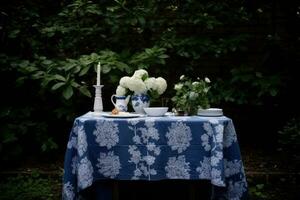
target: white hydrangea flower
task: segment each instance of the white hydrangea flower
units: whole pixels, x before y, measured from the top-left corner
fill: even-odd
[[[122,77],[119,82],[119,85],[125,88],[128,88],[128,82],[130,81],[130,77],[126,76],[124,77]]]
[[[206,81],[204,82],[210,83],[211,82],[209,78],[207,77],[206,76],[204,80]]]
[[[132,77],[130,77],[126,76],[121,78],[119,82],[119,86],[117,87],[116,94],[124,96],[128,90],[129,90],[133,92],[137,95],[141,94],[146,93],[150,90],[155,91],[160,95],[165,92],[166,88],[167,88],[167,84],[166,80],[161,77],[156,78],[152,77],[149,77],[148,73],[145,69],[140,69],[135,71]]]
[[[146,86],[147,90],[153,89],[151,90],[157,90],[157,86],[156,79],[153,77],[146,79],[144,82]]]
[[[119,85],[116,90],[116,95],[119,96],[124,96],[126,93],[126,88],[123,87]]]
[[[167,83],[165,79],[161,77],[157,77],[159,78],[156,78],[157,90],[158,94],[160,94],[160,95],[164,93],[167,87]]]
[[[136,93],[137,94],[145,93],[147,91],[145,83],[140,79],[135,77],[131,77],[130,80],[129,80],[127,85],[129,89],[130,90]]]
[[[143,75],[144,76],[148,77],[148,72],[147,71],[143,69],[138,69],[140,70],[136,70],[134,73],[133,77],[135,77],[141,79],[142,79]]]

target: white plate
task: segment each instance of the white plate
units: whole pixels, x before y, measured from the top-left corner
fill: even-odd
[[[207,109],[199,109],[197,114],[200,116],[223,116],[223,112],[222,109],[216,108],[211,108]]]
[[[141,117],[144,115],[132,113],[118,115],[114,115],[110,113],[106,113],[102,114],[103,117],[114,118],[130,118]]]

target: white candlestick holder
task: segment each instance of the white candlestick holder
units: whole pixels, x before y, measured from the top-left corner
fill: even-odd
[[[94,106],[94,111],[95,113],[99,113],[103,111],[102,93],[102,87],[105,85],[94,85],[95,89],[95,93]]]

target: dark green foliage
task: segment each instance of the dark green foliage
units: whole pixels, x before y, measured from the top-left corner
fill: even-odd
[[[278,143],[279,141],[280,149],[278,150],[285,150],[283,151],[291,150],[295,155],[299,156],[298,150],[300,146],[300,119],[294,118],[292,118],[286,123],[282,130],[279,131],[279,138]]]
[[[245,62],[249,41],[253,41],[254,36],[241,29],[252,23],[250,17],[257,17],[257,12],[247,12],[247,3],[239,0],[207,1],[190,0],[186,1],[147,0],[135,1],[116,0],[112,1],[77,0],[65,1],[48,1],[30,0],[21,2],[12,0],[4,2],[0,9],[1,42],[0,49],[0,83],[3,88],[3,102],[0,106],[1,133],[0,154],[9,157],[12,152],[8,147],[13,145],[17,146],[15,156],[28,147],[28,143],[34,143],[33,150],[41,149],[46,152],[60,147],[64,149],[73,118],[92,109],[93,85],[96,81],[95,70],[96,65],[100,60],[102,67],[102,75],[104,106],[105,110],[110,110],[111,105],[108,99],[114,93],[120,78],[131,73],[137,68],[146,68],[151,75],[164,77],[168,83],[167,92],[160,98],[168,99],[174,95],[173,86],[181,74],[194,78],[207,76],[212,79],[212,87],[216,92],[212,99],[215,103],[230,102],[241,104],[262,104],[270,96],[277,96],[279,92],[279,78],[277,74],[271,74],[259,73],[260,70],[232,70],[232,76],[228,79],[223,79],[234,66],[236,68]],[[216,77],[223,78],[215,84]],[[245,87],[250,87],[250,92],[245,92]],[[235,60],[229,64],[223,61],[230,60]]]
[[[242,67],[240,68],[235,68],[230,71],[231,75],[226,79],[218,79],[212,90],[213,91],[211,97],[210,97],[213,103],[218,104],[221,102],[233,102],[238,104],[247,105],[262,105],[267,102],[274,97],[277,96],[282,86],[280,75],[275,73],[269,74],[264,73],[253,69],[248,67]]]
[[[249,192],[252,198],[259,199],[268,199],[268,196],[264,190],[265,190],[265,185],[263,184],[256,184],[255,186],[251,187],[250,186]]]
[[[50,179],[50,178],[41,177],[38,172],[34,172],[30,175],[19,175],[16,177],[2,178],[0,184],[0,199],[5,200],[12,200],[10,199],[19,200],[30,200],[34,199],[47,200],[54,200],[60,198],[60,191],[59,180]]]

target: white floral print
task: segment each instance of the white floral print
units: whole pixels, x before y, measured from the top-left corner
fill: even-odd
[[[210,179],[211,177],[211,162],[210,157],[204,157],[203,161],[200,161],[200,166],[196,168],[196,170],[199,174],[199,178],[202,179]]]
[[[216,167],[218,166],[223,157],[223,153],[221,152],[217,152],[212,156],[211,157],[211,166]]]
[[[137,146],[131,145],[130,144],[128,151],[131,155],[131,157],[129,161],[129,162],[133,162],[134,164],[138,164],[142,158],[141,157],[141,153],[137,148]]]
[[[87,143],[86,138],[86,134],[83,126],[81,126],[80,128],[79,126],[78,133],[78,141],[77,148],[79,156],[84,156],[82,155],[86,152],[88,144]]]
[[[75,148],[76,150],[77,146],[77,137],[70,137],[72,138],[68,141],[67,146],[68,149]]]
[[[77,176],[78,180],[78,184],[79,188],[84,189],[91,185],[92,185],[93,179],[93,168],[91,162],[86,158],[88,157],[84,157],[84,158],[80,160],[80,162],[78,166],[78,172]]]
[[[155,124],[154,119],[149,119],[145,120],[145,127],[137,128],[136,127],[136,123],[130,123],[135,127],[130,127],[128,128],[134,131],[134,135],[132,139],[135,144],[137,144],[135,145],[130,145],[128,151],[131,156],[129,162],[131,162],[135,164],[135,168],[134,175],[132,178],[134,180],[138,180],[142,175],[147,176],[149,181],[151,179],[150,175],[155,175],[157,174],[156,170],[152,168],[152,166],[155,162],[155,156],[158,156],[160,153],[160,148],[155,145],[155,143],[149,141],[155,140],[159,140],[159,135],[158,131],[155,127]],[[140,151],[136,145],[137,145],[141,145],[140,144],[144,145],[148,148],[147,149],[146,155],[142,155],[141,151]]]
[[[203,127],[206,132],[206,133],[208,136],[212,136],[213,134],[213,129],[211,124],[206,122],[204,124],[203,122]]]
[[[245,192],[247,191],[247,186],[246,182],[242,180],[243,181],[239,181],[235,182],[229,181],[228,188],[228,195],[227,193],[228,197],[227,198],[231,200],[240,200]]]
[[[121,168],[120,159],[119,161],[119,156],[114,155],[114,154],[112,151],[107,153],[100,153],[100,158],[98,158],[98,162],[97,167],[99,168],[98,172],[102,174],[103,176],[111,178],[115,178],[119,173]]]
[[[212,168],[211,173],[211,181],[214,185],[221,186],[225,186],[223,179],[222,181],[221,173],[221,169],[216,168]]]
[[[134,172],[134,176],[133,179],[138,179],[136,178],[142,176],[142,171],[138,168],[136,168]]]
[[[241,173],[243,171],[242,162],[241,160],[237,160],[229,161],[226,159],[224,159],[225,175],[227,177]]]
[[[72,130],[72,133],[76,135],[77,135],[78,131],[78,129],[79,119],[77,122],[77,119],[74,123]]]
[[[153,143],[151,142],[150,141],[147,145],[147,149],[148,151],[152,151],[154,154],[155,155],[159,155],[161,151],[160,148]]]
[[[226,118],[218,118],[208,117],[202,121],[203,129],[197,130],[193,127],[189,127],[186,121],[197,120],[196,117],[187,117],[185,121],[174,117],[168,118],[167,124],[173,121],[163,132],[159,123],[156,118],[137,118],[121,120],[128,123],[128,129],[122,126],[118,127],[117,119],[104,119],[99,117],[96,121],[95,130],[84,129],[91,126],[86,126],[85,121],[90,119],[86,116],[85,119],[76,119],[67,145],[68,159],[67,169],[65,173],[62,196],[65,200],[77,199],[77,192],[92,185],[94,180],[94,175],[102,175],[107,178],[111,178],[126,177],[135,180],[143,179],[156,180],[163,178],[176,179],[190,179],[195,172],[198,178],[211,180],[211,185],[227,188],[223,191],[216,190],[216,194],[230,200],[240,200],[247,191],[247,185],[242,162],[238,154],[235,150],[232,154],[223,154],[223,148],[233,147],[237,148],[237,137],[231,120]],[[123,152],[122,163],[121,162],[119,151],[115,151],[115,147],[119,142],[119,128],[125,128],[125,132],[130,130],[128,137],[130,137],[132,144],[127,140],[122,145],[128,145],[128,154]],[[107,148],[95,148],[99,156],[95,162],[91,162],[86,151],[94,146],[89,146],[88,140],[91,136],[96,138],[94,139],[99,146]],[[197,153],[197,148],[200,153],[200,161],[195,162],[184,152],[191,153]],[[199,141],[192,141],[192,134],[199,134]],[[159,157],[163,151],[166,155]],[[204,155],[206,156],[201,157],[201,151]],[[161,166],[164,161],[166,165]],[[160,140],[161,136],[166,137]],[[122,174],[123,169],[126,174]],[[189,147],[195,143],[195,146]],[[168,148],[165,147],[167,142]]]
[[[159,140],[159,135],[158,131],[155,127],[155,123],[154,119],[149,119],[145,120],[145,127],[137,128],[136,127],[137,122],[129,123],[133,125],[128,128],[134,131],[133,141],[136,145],[131,145],[130,144],[128,151],[131,156],[129,162],[133,163],[135,164],[135,168],[134,175],[132,178],[134,180],[138,180],[142,176],[147,176],[149,181],[151,179],[151,175],[157,175],[157,171],[151,166],[155,163],[156,158],[160,153],[160,148],[156,146],[154,142],[149,142],[152,141]],[[142,155],[141,151],[140,150],[137,145],[146,145],[147,149],[146,155]]]
[[[142,134],[141,135],[142,143],[146,144],[148,143],[150,139],[157,140],[159,140],[159,135],[158,131],[154,126],[155,124],[153,119],[147,119],[146,121],[145,119],[145,124],[146,128],[140,128],[137,130],[141,131]]]
[[[219,120],[215,118],[209,118],[208,121],[212,124],[218,124],[219,122]]]
[[[146,155],[148,156],[144,156],[143,159],[145,162],[146,160],[147,165],[153,165],[155,161],[155,157],[150,155]]]
[[[140,121],[134,118],[130,119],[127,120],[127,121],[129,124],[134,126],[138,124],[139,122]]]
[[[222,143],[223,139],[224,126],[221,124],[219,124],[215,127],[216,133],[215,141],[216,140],[215,142],[220,143]]]
[[[203,148],[204,146],[205,151],[210,151],[211,149],[210,141],[208,140],[210,140],[210,136],[207,134],[202,134],[201,136],[202,144]]]
[[[171,179],[189,179],[190,177],[190,173],[189,175],[190,169],[189,162],[186,162],[185,157],[184,155],[181,155],[176,158],[177,157],[170,157],[165,168],[166,172],[166,176]]]
[[[104,146],[108,148],[109,149],[116,145],[119,141],[119,139],[118,132],[119,134],[118,124],[111,121],[104,120],[102,121],[97,121],[96,125],[96,129],[93,133],[96,137],[96,141],[100,146]]]
[[[210,140],[213,134],[213,130],[211,124],[206,122],[203,125],[203,127],[206,132],[201,135],[202,146],[203,146],[205,151],[210,151],[211,149]]]
[[[171,124],[171,127],[168,128],[169,131],[167,132],[166,136],[168,139],[168,145],[170,145],[172,150],[177,150],[179,154],[180,153],[181,153],[187,149],[190,145],[190,141],[192,140],[192,136],[190,127],[186,125],[182,122],[176,122]]]
[[[74,188],[70,182],[68,182],[63,185],[63,190],[62,199],[65,200],[71,200],[75,199],[75,197]]]
[[[72,174],[76,174],[77,169],[77,165],[78,157],[76,156],[75,155],[72,159],[71,168],[72,166]]]
[[[232,121],[230,121],[225,128],[224,141],[224,146],[226,147],[230,147],[233,143],[237,141],[236,133],[233,125]]]

